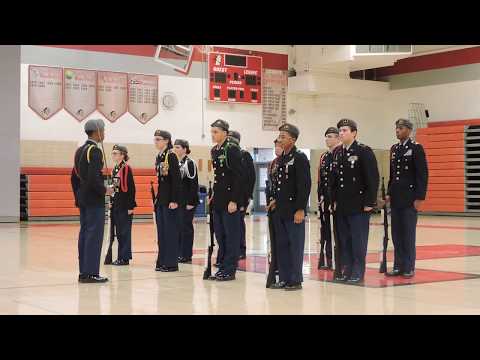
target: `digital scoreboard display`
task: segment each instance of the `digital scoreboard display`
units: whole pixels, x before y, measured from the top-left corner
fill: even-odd
[[[209,79],[209,101],[216,102],[231,102],[257,104],[261,104],[261,100],[262,84],[261,80],[262,72],[262,58],[258,56],[210,52],[208,57]]]

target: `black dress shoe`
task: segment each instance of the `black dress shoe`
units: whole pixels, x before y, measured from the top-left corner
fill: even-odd
[[[286,285],[286,282],[282,281],[280,281],[280,282],[272,284],[270,287],[270,289],[284,289]]]
[[[393,269],[392,271],[388,272],[385,273],[385,276],[391,277],[398,276],[402,275],[402,272],[398,269]]]
[[[401,275],[405,278],[410,278],[414,277],[415,273],[414,271],[407,271],[409,272],[405,272]]]
[[[346,282],[348,278],[348,276],[344,275],[339,275],[341,276],[336,276],[334,279],[335,281],[340,282]]]
[[[213,276],[216,278],[217,277],[223,275],[223,271],[222,270],[218,270]]]
[[[178,265],[177,267],[169,267],[163,266],[161,267],[160,267],[158,271],[163,272],[172,272],[179,271]]]
[[[222,273],[221,275],[216,277],[216,280],[219,281],[230,281],[235,280],[235,274],[226,274]]]
[[[363,279],[359,277],[352,277],[347,280],[348,285],[349,284],[358,284],[363,282]]]
[[[80,280],[84,279],[89,275],[83,274],[79,274],[78,280],[80,281]]]
[[[112,265],[119,266],[124,266],[129,265],[129,260],[126,260],[118,259],[112,263]]]
[[[291,283],[293,284],[288,284],[285,286],[285,290],[287,291],[291,291],[298,290],[302,289],[302,284],[300,283]]]
[[[99,276],[97,275],[87,275],[87,276],[81,279],[79,279],[79,282],[84,283],[104,283],[108,281],[108,278]]]

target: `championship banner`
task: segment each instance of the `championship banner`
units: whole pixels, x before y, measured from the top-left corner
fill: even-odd
[[[128,110],[137,120],[143,124],[145,124],[155,116],[158,112],[158,76],[154,75],[128,74],[128,91],[129,97]]]
[[[262,121],[262,129],[267,130],[276,131],[280,126],[286,122],[287,93],[288,79],[288,75],[287,71],[270,69],[264,69],[263,74],[263,88]]]
[[[64,106],[65,110],[79,121],[82,121],[95,111],[96,107],[96,71],[90,70],[84,70],[65,68],[64,71]]]
[[[62,68],[39,66],[35,66],[29,65],[28,88],[28,106],[44,120],[48,119],[62,109],[63,103],[62,91],[63,87],[62,81],[63,77],[63,72]]]
[[[127,112],[127,85],[128,81],[127,74],[124,73],[97,71],[97,110],[111,122],[115,122],[120,117]]]

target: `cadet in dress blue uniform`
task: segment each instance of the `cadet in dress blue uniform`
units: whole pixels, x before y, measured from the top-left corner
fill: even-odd
[[[370,214],[376,204],[379,181],[379,175],[376,158],[371,148],[356,141],[357,125],[353,120],[343,119],[338,122],[337,126],[342,144],[335,149],[334,154],[332,180],[332,198],[336,218],[336,227],[342,251],[341,250],[342,275],[336,278],[337,281],[346,281],[353,284],[362,282],[364,278],[368,240]]]
[[[428,168],[424,148],[409,137],[413,127],[412,123],[406,119],[398,119],[396,123],[396,135],[400,142],[392,146],[390,152],[390,177],[388,185],[388,195],[386,200],[390,202],[391,210],[392,238],[394,246],[394,266],[391,272],[386,273],[387,276],[400,276],[410,278],[414,276],[416,252],[416,234],[417,212],[426,195],[428,179]]]
[[[213,218],[215,235],[219,245],[217,264],[219,265],[219,270],[215,275],[216,281],[227,281],[234,280],[240,251],[240,234],[241,230],[240,211],[239,211],[243,195],[243,189],[242,182],[243,174],[241,162],[241,155],[239,146],[228,139],[229,124],[225,121],[218,118],[211,126],[212,142],[217,144],[211,149],[211,155],[214,171],[215,180],[214,180],[212,204],[213,204]]]
[[[86,122],[85,127],[85,131],[88,136],[86,143],[76,150],[74,161],[74,166],[72,170],[71,183],[75,198],[75,202],[80,211],[80,230],[78,243],[79,261],[79,282],[84,283],[102,283],[108,281],[107,278],[99,276],[100,260],[104,232],[105,210],[105,195],[111,196],[114,190],[110,187],[105,188],[102,173],[104,162],[102,150],[98,147],[98,143],[102,142],[104,138],[104,122],[100,119],[91,119]]]
[[[275,210],[273,215],[277,248],[277,260],[279,271],[279,282],[270,287],[274,289],[297,290],[302,289],[303,276],[302,272],[304,255],[305,233],[305,215],[311,188],[310,164],[305,154],[296,148],[295,143],[300,133],[296,126],[286,123],[279,128],[280,133],[278,139],[283,150],[283,154],[278,161],[278,175],[277,186],[273,201],[269,207]]]
[[[156,147],[159,152],[156,158],[155,166],[158,179],[158,189],[156,201],[156,218],[158,242],[159,251],[155,270],[165,272],[178,271],[178,245],[180,233],[180,223],[178,211],[181,189],[181,178],[178,159],[176,155],[172,151],[171,134],[167,131],[161,130],[157,130],[154,135],[154,139]]]
[[[241,225],[240,255],[239,259],[246,259],[246,230],[245,217],[246,211],[250,203],[253,198],[253,193],[255,185],[256,180],[256,176],[254,163],[252,157],[248,151],[241,149],[242,166],[244,173],[244,181],[242,181],[244,188],[244,193],[240,209]],[[236,141],[240,147],[241,134],[237,131],[229,131],[229,136],[232,141]]]
[[[265,194],[267,206],[266,206],[268,221],[270,245],[270,260],[271,264],[269,270],[273,271],[272,283],[268,284],[268,279],[267,284],[271,286],[276,283],[276,276],[278,273],[277,246],[274,223],[273,219],[275,194],[278,185],[278,162],[283,152],[283,150],[276,138],[274,141],[274,147],[275,157],[268,165],[267,177],[265,189]]]
[[[325,248],[326,266],[323,258],[323,254],[320,255],[319,264],[319,268],[326,269],[332,269],[332,235],[330,221],[330,213],[331,199],[329,183],[333,165],[333,151],[337,146],[341,144],[339,140],[338,129],[334,127],[329,127],[325,133],[325,140],[328,150],[321,155],[319,169],[317,190],[321,228],[321,238],[325,244]]]
[[[178,158],[181,177],[182,181],[180,202],[179,207],[181,229],[180,233],[179,250],[179,255],[178,262],[183,263],[191,263],[193,250],[194,232],[193,220],[196,208],[199,202],[198,174],[197,167],[194,161],[188,157],[190,150],[188,140],[176,139],[174,145],[174,151]]]
[[[129,260],[132,259],[131,241],[131,235],[133,215],[133,210],[137,205],[135,200],[136,190],[132,168],[126,163],[129,159],[128,150],[124,145],[113,145],[112,154],[113,161],[116,163],[112,171],[112,176],[115,193],[111,198],[112,218],[115,227],[115,231],[118,241],[118,259],[111,264],[120,266],[129,265]]]

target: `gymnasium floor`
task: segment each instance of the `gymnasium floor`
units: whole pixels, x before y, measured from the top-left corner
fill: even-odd
[[[480,314],[480,219],[474,218],[420,216],[417,236],[417,276],[411,281],[385,279],[378,271],[378,253],[381,247],[383,232],[381,218],[377,215],[371,219],[367,278],[363,287],[328,282],[332,274],[316,270],[317,262],[319,223],[312,215],[307,224],[306,254],[304,264],[305,281],[303,291],[290,292],[265,289],[265,258],[267,223],[265,216],[247,216],[247,244],[249,258],[239,266],[247,271],[237,271],[237,281],[223,283],[202,280],[205,248],[208,240],[208,224],[203,220],[196,220],[195,227],[196,236],[194,265],[180,264],[180,273],[159,273],[154,271],[156,242],[152,223],[139,222],[134,224],[133,243],[134,259],[129,267],[102,266],[101,274],[111,278],[107,284],[77,284],[77,242],[78,224],[73,222],[0,224],[0,239],[2,243],[2,260],[0,264],[0,314]]]

